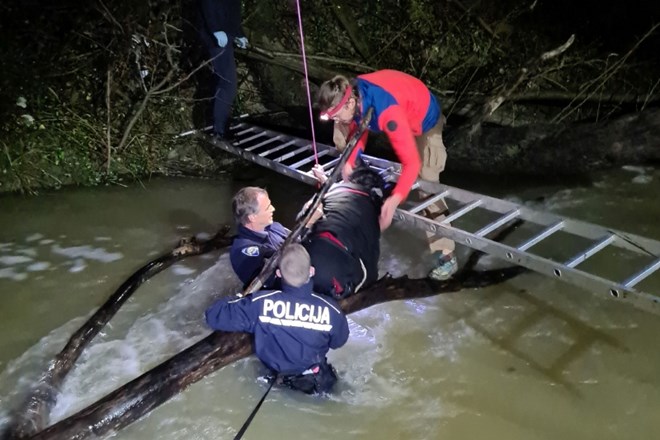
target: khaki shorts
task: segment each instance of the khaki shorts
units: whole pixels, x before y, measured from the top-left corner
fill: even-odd
[[[446,149],[442,137],[442,131],[446,119],[442,114],[437,123],[433,128],[416,138],[417,147],[422,163],[422,167],[419,174],[419,177],[430,182],[439,182],[439,174],[444,170],[447,157]]]
[[[416,138],[416,142],[422,165],[419,175],[422,179],[432,182],[439,182],[439,175],[444,169],[447,157],[446,150],[442,137],[442,132],[446,119],[442,114],[437,124],[429,131]],[[350,128],[350,124],[334,122],[333,141],[336,148],[342,153],[346,147]]]

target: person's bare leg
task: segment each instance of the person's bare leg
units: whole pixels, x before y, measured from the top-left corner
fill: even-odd
[[[445,120],[443,115],[437,125],[416,140],[422,161],[422,168],[419,175],[423,180],[420,184],[420,195],[424,198],[430,197],[432,193],[424,190],[424,181],[431,183],[439,183],[439,175],[444,169],[447,156],[442,137],[442,130]],[[431,278],[440,280],[449,278],[456,271],[457,262],[454,256],[455,242],[449,238],[430,232],[426,232],[429,249],[435,261],[435,268],[428,274]],[[424,216],[435,221],[441,221],[445,219],[448,211],[446,203],[441,199],[425,209],[423,213]]]

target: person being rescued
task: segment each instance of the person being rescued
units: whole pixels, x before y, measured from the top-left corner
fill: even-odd
[[[313,279],[315,291],[338,299],[343,298],[378,280],[378,264],[380,253],[380,236],[379,217],[384,198],[385,182],[379,174],[362,163],[348,177],[348,181],[334,183],[324,197],[315,220],[301,242],[310,255],[312,263],[316,269]],[[321,168],[316,167],[312,171],[322,184],[326,178]]]
[[[301,244],[292,244],[283,249],[276,275],[282,279],[282,290],[263,290],[242,298],[230,297],[220,299],[206,310],[206,321],[213,330],[232,332],[247,332],[253,334],[255,354],[272,373],[276,383],[308,394],[329,392],[337,379],[335,370],[327,361],[326,356],[329,350],[339,348],[347,342],[349,331],[348,320],[334,299],[313,292],[311,277],[315,274],[309,255]]]

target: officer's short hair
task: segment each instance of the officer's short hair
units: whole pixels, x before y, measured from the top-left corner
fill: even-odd
[[[244,225],[249,222],[248,216],[257,213],[259,208],[257,197],[261,194],[267,195],[267,191],[261,188],[249,186],[241,189],[236,193],[232,200],[232,209],[235,222],[239,224]]]
[[[311,263],[309,254],[303,246],[299,244],[291,244],[283,249],[279,265],[279,270],[285,283],[295,287],[299,287],[307,283],[310,277],[310,269]]]

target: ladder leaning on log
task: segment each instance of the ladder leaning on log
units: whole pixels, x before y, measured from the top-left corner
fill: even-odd
[[[659,292],[651,293],[640,289],[640,283],[660,269],[660,241],[548,213],[540,212],[515,203],[440,184],[432,184],[418,180],[413,187],[407,201],[399,207],[393,219],[414,227],[446,236],[461,244],[546,275],[592,291],[630,302],[640,308],[658,313],[660,302]],[[316,161],[311,141],[263,128],[240,119],[230,126],[233,142],[222,141],[201,132],[196,133],[214,147],[231,153],[257,164],[308,184],[317,184],[310,170]],[[388,181],[397,181],[402,168],[399,163],[364,155],[371,167],[380,171]],[[326,172],[331,172],[341,157],[335,148],[317,143],[316,157]],[[485,235],[516,220],[523,222],[518,237],[511,237],[504,243],[490,240]],[[453,212],[443,220],[439,222],[424,216],[424,209],[442,197]],[[613,266],[606,261],[608,257],[631,262],[625,269],[629,272],[619,277],[602,273],[602,268]]]

